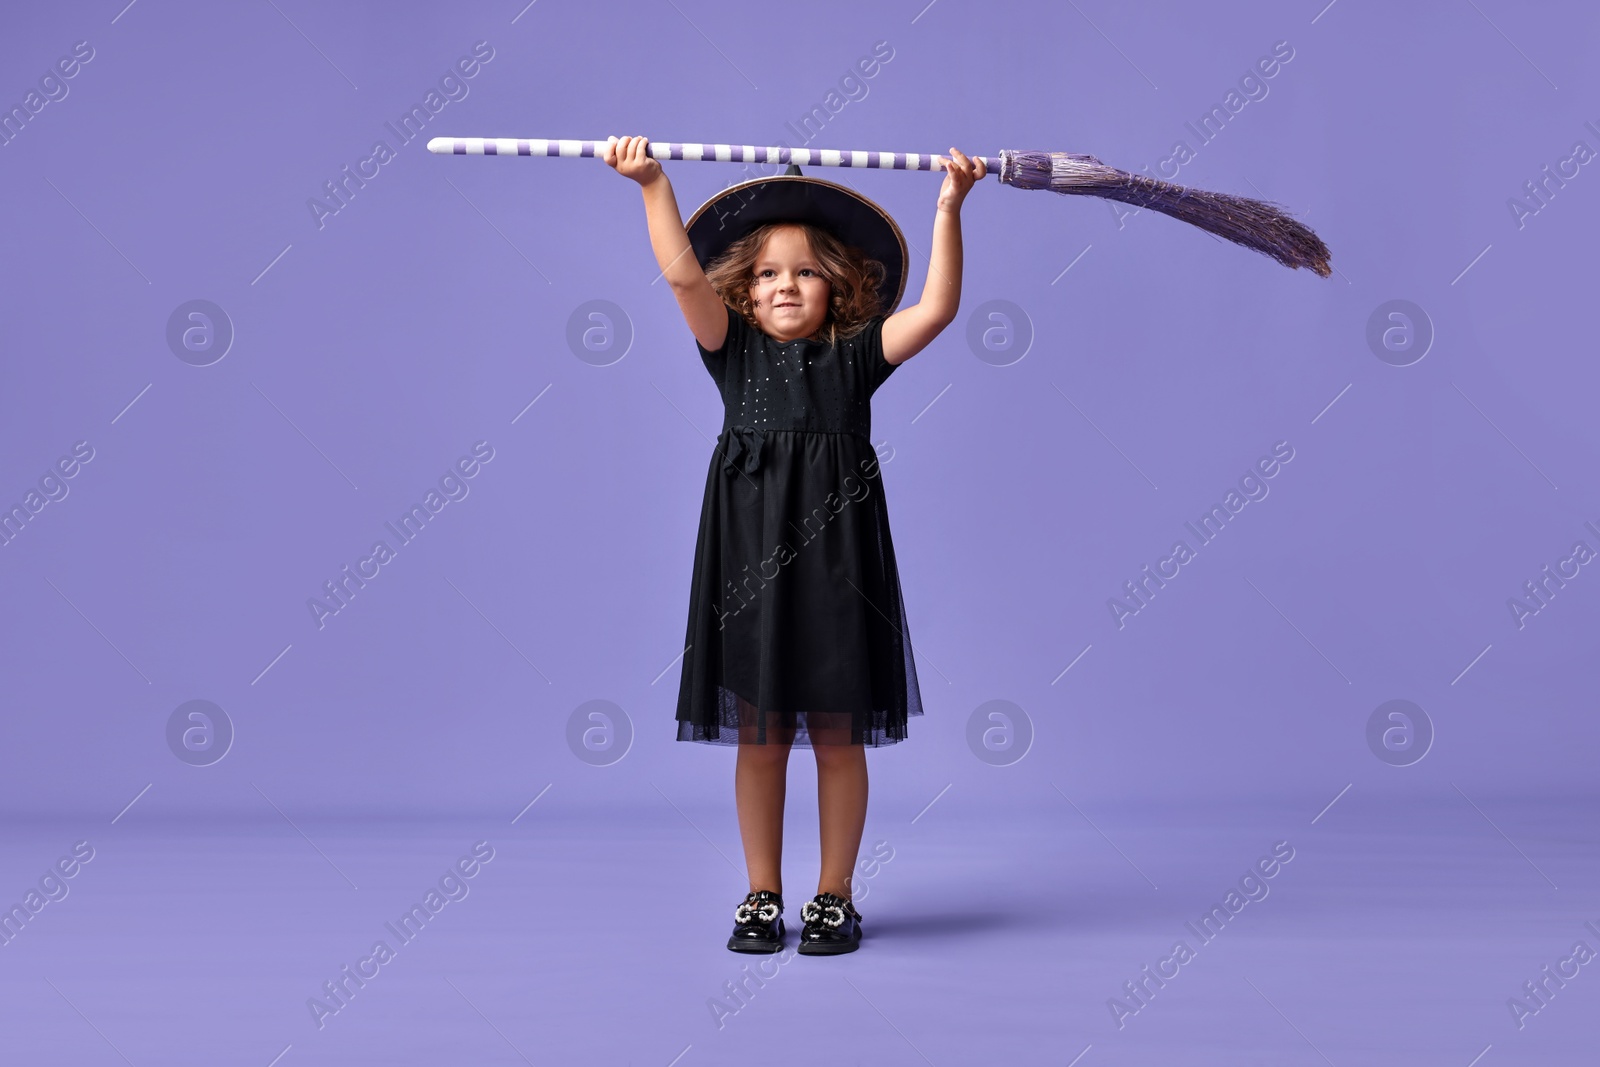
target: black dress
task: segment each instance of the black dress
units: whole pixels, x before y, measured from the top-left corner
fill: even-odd
[[[688,621],[677,708],[678,740],[715,744],[762,743],[887,745],[906,739],[908,716],[923,714],[878,462],[870,437],[870,396],[896,367],[882,358],[880,315],[857,333],[834,344],[804,339],[779,344],[727,305],[728,336],[717,352],[696,345],[724,400],[725,417],[709,466],[693,566]]]

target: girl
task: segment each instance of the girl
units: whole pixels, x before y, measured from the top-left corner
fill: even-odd
[[[922,711],[878,464],[870,439],[870,396],[895,368],[924,348],[957,316],[962,266],[959,207],[985,165],[952,148],[937,201],[929,269],[920,303],[895,312],[909,272],[903,236],[886,211],[844,186],[789,172],[729,187],[682,222],[672,188],[644,137],[609,138],[605,163],[641,185],[652,248],[724,401],[724,422],[708,473],[695,554],[686,644],[678,700],[678,740],[738,745],[734,790],[750,885],[727,948],[745,952],[775,952],[784,948],[780,862],[788,753],[794,744],[812,748],[817,762],[821,865],[817,895],[803,906],[799,953],[824,955],[855,951],[862,933],[850,885],[864,825],[868,793],[865,748],[903,741],[908,717]]]

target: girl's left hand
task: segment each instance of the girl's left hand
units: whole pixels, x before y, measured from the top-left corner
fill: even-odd
[[[986,166],[982,159],[974,160],[952,146],[950,157],[935,155],[935,160],[944,164],[945,178],[938,197],[939,210],[957,211],[975,181],[985,176]]]

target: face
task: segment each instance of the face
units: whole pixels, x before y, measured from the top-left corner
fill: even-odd
[[[750,292],[757,321],[763,331],[779,342],[810,336],[820,329],[826,319],[831,288],[812,253],[804,229],[786,226],[772,231],[754,264]]]

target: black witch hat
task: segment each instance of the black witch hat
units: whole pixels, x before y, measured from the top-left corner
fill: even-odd
[[[909,268],[906,243],[898,226],[883,208],[846,186],[801,174],[799,167],[791,162],[785,174],[759,178],[730,186],[701,205],[685,224],[691,246],[704,270],[735,241],[762,225],[774,222],[804,222],[816,225],[885,266],[885,277],[879,288],[882,315],[892,314],[903,296]]]

